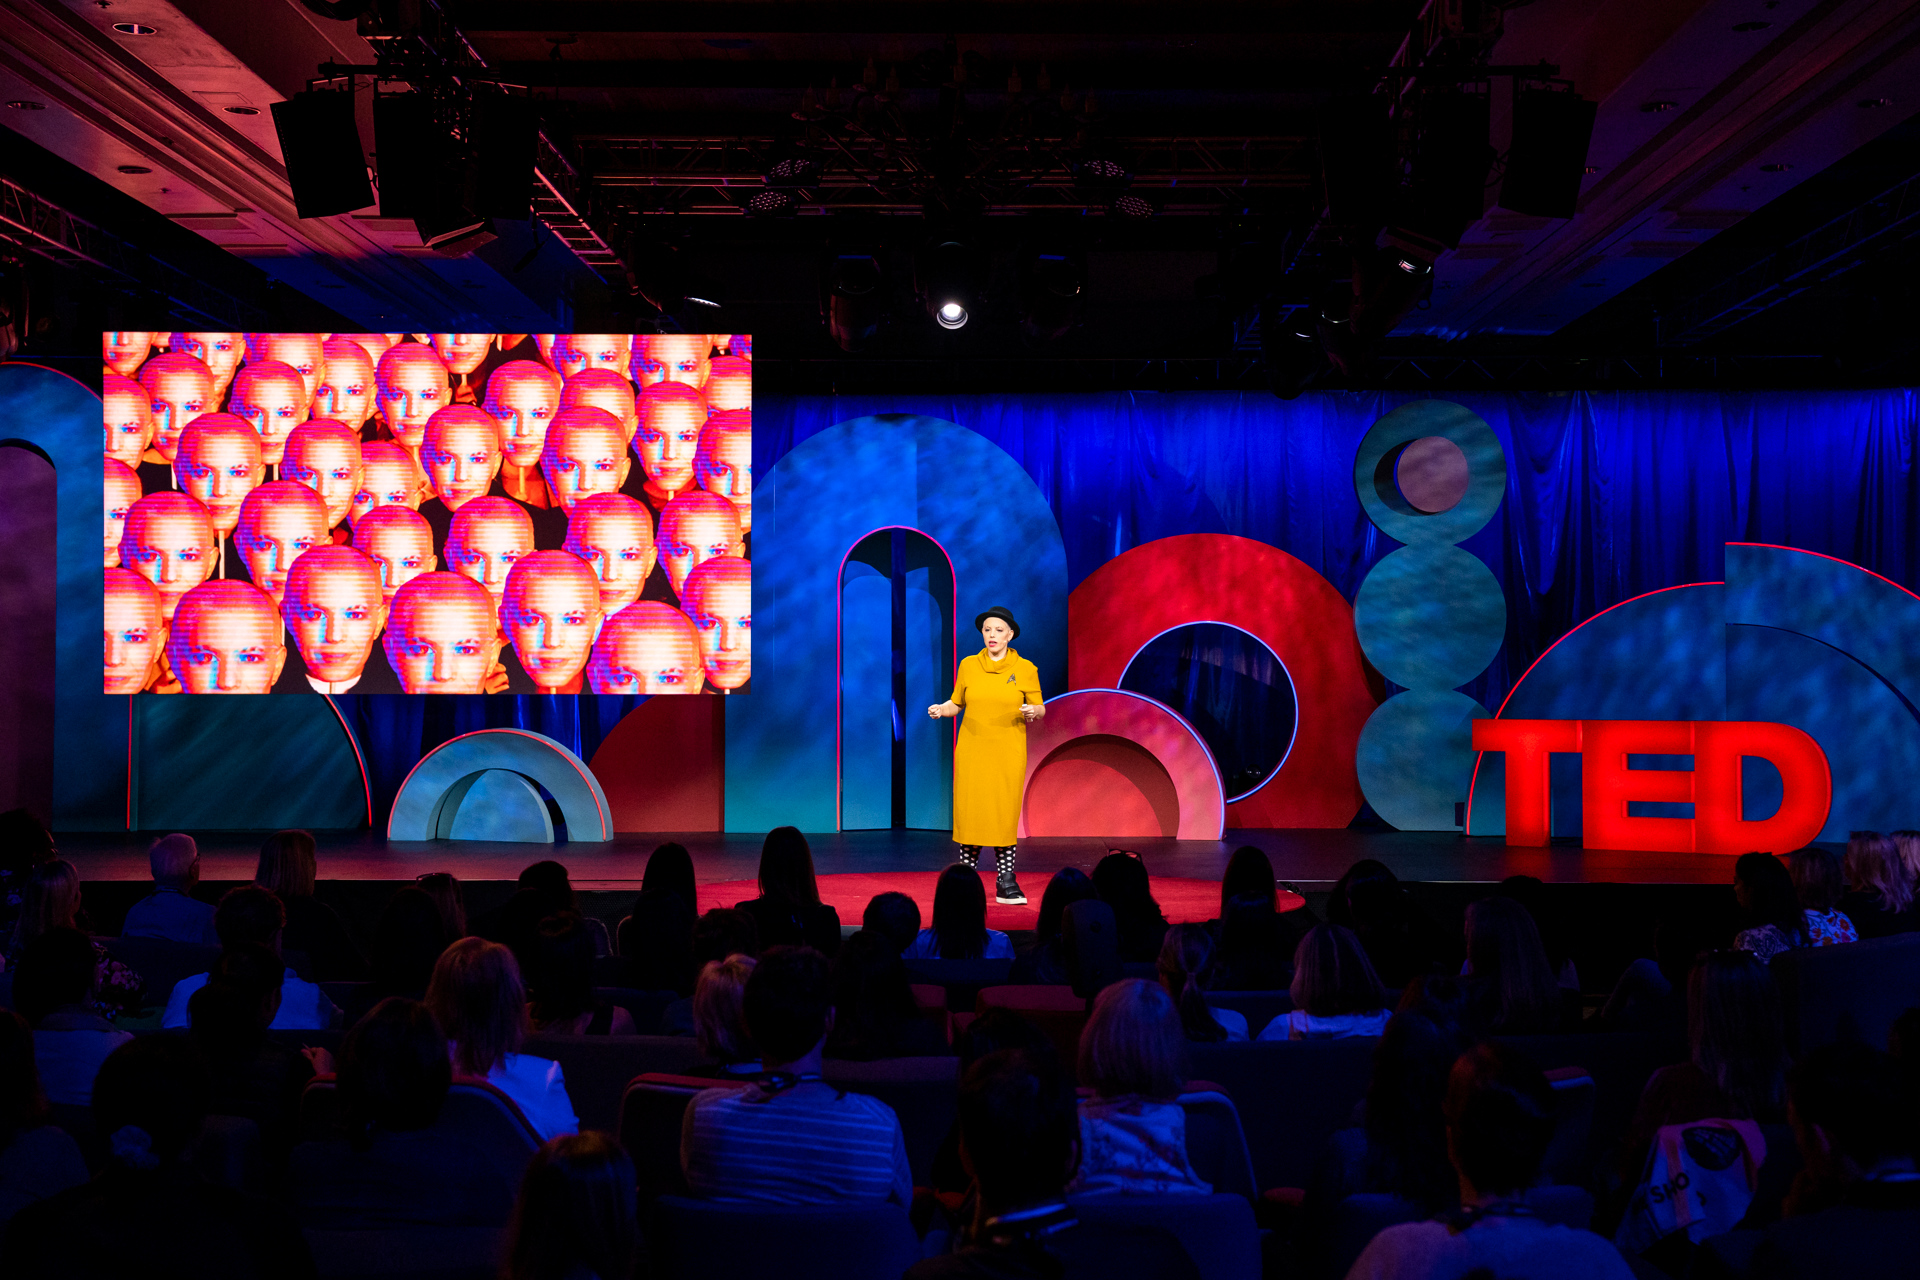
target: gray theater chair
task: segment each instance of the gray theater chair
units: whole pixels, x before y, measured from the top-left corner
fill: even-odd
[[[1069,1204],[1082,1226],[1094,1230],[1122,1228],[1159,1227],[1174,1235],[1196,1265],[1202,1280],[1257,1280],[1261,1273],[1261,1242],[1250,1202],[1238,1194],[1219,1192],[1209,1196],[1179,1195],[1107,1195],[1070,1198]]]
[[[666,1195],[654,1203],[643,1228],[654,1280],[763,1280],[776,1275],[782,1280],[896,1280],[919,1258],[920,1246],[905,1207],[889,1203],[840,1205],[824,1204],[790,1206],[726,1203]]]

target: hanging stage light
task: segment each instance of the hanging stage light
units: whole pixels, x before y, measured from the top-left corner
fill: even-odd
[[[923,251],[916,264],[916,285],[922,302],[929,314],[942,329],[956,330],[966,326],[979,303],[979,283],[985,272],[977,251],[956,238],[938,238]]]

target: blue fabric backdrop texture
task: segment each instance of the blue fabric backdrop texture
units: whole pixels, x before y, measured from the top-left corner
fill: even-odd
[[[1182,533],[1222,532],[1258,539],[1304,560],[1351,599],[1370,566],[1399,546],[1372,528],[1352,488],[1353,453],[1370,424],[1411,399],[1449,398],[1483,417],[1508,450],[1507,496],[1496,519],[1462,546],[1493,570],[1508,604],[1506,641],[1490,666],[1463,690],[1493,710],[1520,673],[1561,633],[1598,610],[1656,587],[1722,579],[1725,541],[1770,541],[1845,558],[1911,587],[1920,585],[1920,391],[1901,389],[1851,392],[1548,393],[1429,396],[1406,393],[1317,393],[1286,403],[1264,393],[1134,393],[997,396],[761,397],[755,411],[755,471],[762,476],[795,444],[840,422],[870,414],[910,413],[952,420],[1003,448],[1032,478],[1060,524],[1071,587],[1112,556],[1153,539]],[[488,725],[515,725],[550,734],[586,758],[635,699],[380,699],[338,698],[366,748],[377,820],[385,820],[382,801],[423,753],[455,733]]]

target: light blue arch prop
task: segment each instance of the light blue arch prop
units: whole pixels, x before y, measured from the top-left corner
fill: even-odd
[[[369,820],[368,784],[354,739],[323,696],[109,696],[101,692],[102,566],[101,402],[98,394],[66,374],[34,365],[8,363],[0,368],[0,432],[42,451],[56,467],[57,543],[53,825],[59,830],[353,828]]]
[[[727,699],[727,776],[725,824],[728,831],[762,831],[787,823],[811,831],[835,830],[838,577],[847,550],[872,530],[895,525],[915,529],[947,548],[956,581],[960,657],[977,649],[971,619],[993,604],[1008,606],[1023,627],[1014,647],[1039,668],[1043,690],[1050,695],[1065,689],[1068,575],[1061,534],[1043,495],[1013,458],[985,438],[952,422],[916,415],[881,415],[845,422],[809,438],[781,459],[756,486],[754,539],[755,675],[752,696]]]
[[[603,790],[586,764],[559,741],[525,730],[498,728],[478,731],[453,738],[425,756],[408,775],[395,799],[387,831],[388,840],[478,839],[524,841],[540,831],[527,808],[529,794],[538,802],[535,783],[553,797],[566,824],[569,843],[609,842],[613,836],[611,810]],[[518,777],[509,780],[489,776],[499,770]],[[547,842],[554,838],[550,824],[544,829]],[[522,792],[510,784],[517,780],[526,788]]]

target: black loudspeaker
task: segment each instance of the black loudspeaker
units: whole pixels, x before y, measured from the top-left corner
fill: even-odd
[[[532,102],[523,97],[491,96],[477,98],[472,107],[472,158],[474,166],[473,212],[485,216],[519,220],[530,218],[535,169],[538,122]]]
[[[298,216],[304,220],[350,212],[375,203],[363,146],[355,122],[353,97],[347,92],[307,90],[270,106]]]
[[[376,97],[373,104],[376,167],[379,179],[380,216],[384,218],[413,218],[432,204],[431,197],[441,184],[441,171],[451,142],[443,129],[436,131],[432,102],[423,94],[395,94]]]
[[[1335,99],[1319,109],[1317,119],[1324,194],[1332,222],[1374,228],[1385,221],[1393,191],[1398,181],[1396,147],[1386,99],[1382,94]]]
[[[1545,217],[1570,218],[1575,212],[1598,105],[1569,92],[1534,90],[1518,93],[1514,105],[1512,140],[1498,203],[1515,212]]]
[[[1489,105],[1486,96],[1464,93],[1433,93],[1423,98],[1418,111],[1419,133],[1405,207],[1397,223],[1401,226],[1448,249],[1457,247],[1463,231],[1484,213],[1486,179],[1495,155],[1488,139]]]

